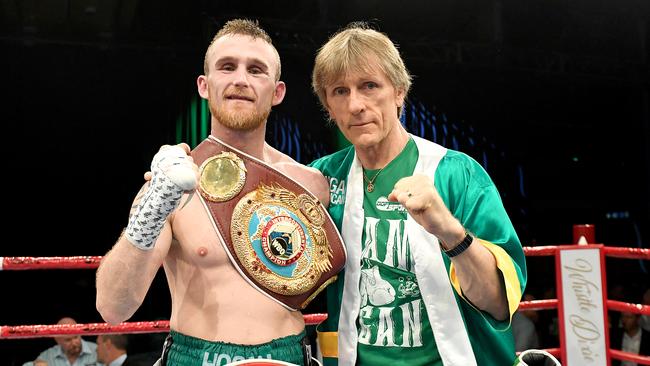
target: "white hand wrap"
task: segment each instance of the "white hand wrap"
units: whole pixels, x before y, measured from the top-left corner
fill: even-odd
[[[182,148],[175,146],[169,146],[161,149],[154,157],[151,165],[152,179],[150,185],[130,217],[125,233],[127,240],[139,249],[146,250],[152,249],[158,237],[167,218],[178,205],[184,191],[193,190],[196,185],[196,176],[191,163],[187,158],[187,154]]]

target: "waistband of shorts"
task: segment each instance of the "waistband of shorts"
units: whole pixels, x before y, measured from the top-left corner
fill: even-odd
[[[288,347],[292,347],[300,343],[306,336],[305,330],[303,330],[297,334],[274,339],[268,342],[259,344],[249,345],[217,341],[215,342],[187,335],[178,332],[170,329],[170,334],[175,345],[191,348],[201,348],[207,350],[212,346],[216,347],[229,346],[246,348],[252,351],[260,349],[266,349],[270,347],[274,349]]]

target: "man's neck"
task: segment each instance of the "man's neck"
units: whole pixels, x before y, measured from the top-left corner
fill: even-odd
[[[71,365],[75,365],[74,364],[79,357],[80,356],[79,354],[75,355],[67,355],[66,353],[66,356],[68,360]]]
[[[637,329],[632,329],[628,331],[626,331],[626,333],[629,337],[633,337],[637,335],[639,333],[640,329],[641,328],[635,328]]]
[[[124,352],[115,352],[110,359],[111,360],[106,362],[105,366],[109,366],[110,364],[114,362],[119,358],[127,354]]]
[[[217,122],[213,121],[211,135],[233,147],[257,158],[263,160],[263,156],[265,143],[265,137],[266,123],[263,124],[256,129],[243,131],[228,128],[221,125]]]
[[[409,138],[408,132],[398,123],[396,127],[392,129],[390,133],[379,143],[375,145],[367,147],[354,147],[358,157],[364,169],[380,169],[384,167],[400,154],[408,142]]]

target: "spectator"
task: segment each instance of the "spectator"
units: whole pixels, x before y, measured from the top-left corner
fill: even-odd
[[[613,328],[611,339],[611,348],[635,354],[646,355],[650,355],[650,333],[640,328],[639,321],[641,315],[628,312],[622,312],[620,317],[622,326],[622,328]],[[613,360],[612,362],[612,366],[637,366],[636,362]]]
[[[129,364],[126,362],[127,356],[126,348],[128,343],[126,335],[116,334],[110,334],[106,335],[99,335],[97,338],[97,360],[107,366],[120,366]]]
[[[618,301],[625,302],[629,300],[629,291],[621,284],[614,283],[608,286],[607,295],[609,300],[613,300]],[[616,329],[622,327],[621,320],[621,313],[618,311],[613,311],[609,310],[608,313],[608,319],[611,329]]]
[[[538,319],[537,323],[540,337],[540,348],[553,348],[559,346],[559,330],[558,311],[543,311],[538,313]],[[542,293],[541,299],[557,299],[557,295],[554,287],[547,287]]]
[[[517,310],[513,315],[511,323],[515,345],[516,352],[521,352],[525,350],[539,348],[539,339],[533,322],[521,312]]]
[[[540,342],[536,327],[536,323],[538,319],[538,313],[533,310],[517,310],[513,316],[511,323],[515,345],[515,351],[520,352],[530,349],[536,349],[540,347]],[[530,301],[536,299],[531,295],[526,293],[522,299],[524,301]]]
[[[531,320],[536,326],[539,321],[539,314],[537,310],[521,310],[520,312]],[[523,301],[530,301],[537,300],[535,296],[529,293],[523,295],[522,300]]]
[[[650,332],[650,315],[642,315],[640,319],[640,325],[642,329],[648,332]],[[650,306],[650,288],[646,289],[646,290],[643,295],[642,302],[643,305]]]
[[[22,366],[48,366],[48,364],[46,361],[40,360],[37,360],[33,361],[29,361],[23,364]]]
[[[38,362],[46,361],[48,366],[85,366],[91,364],[95,364],[97,361],[96,344],[92,342],[86,341],[78,336],[60,336],[54,337],[56,345],[44,351],[39,355],[34,363],[35,366],[40,366]],[[77,324],[75,320],[68,317],[64,317],[56,323],[59,324]]]

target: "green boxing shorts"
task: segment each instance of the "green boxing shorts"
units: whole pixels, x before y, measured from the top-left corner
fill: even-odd
[[[304,331],[299,334],[275,339],[266,343],[255,345],[244,345],[222,342],[212,342],[171,331],[165,345],[163,360],[165,366],[222,366],[233,362],[254,359],[266,359],[279,360],[304,366],[306,357],[306,335]]]

